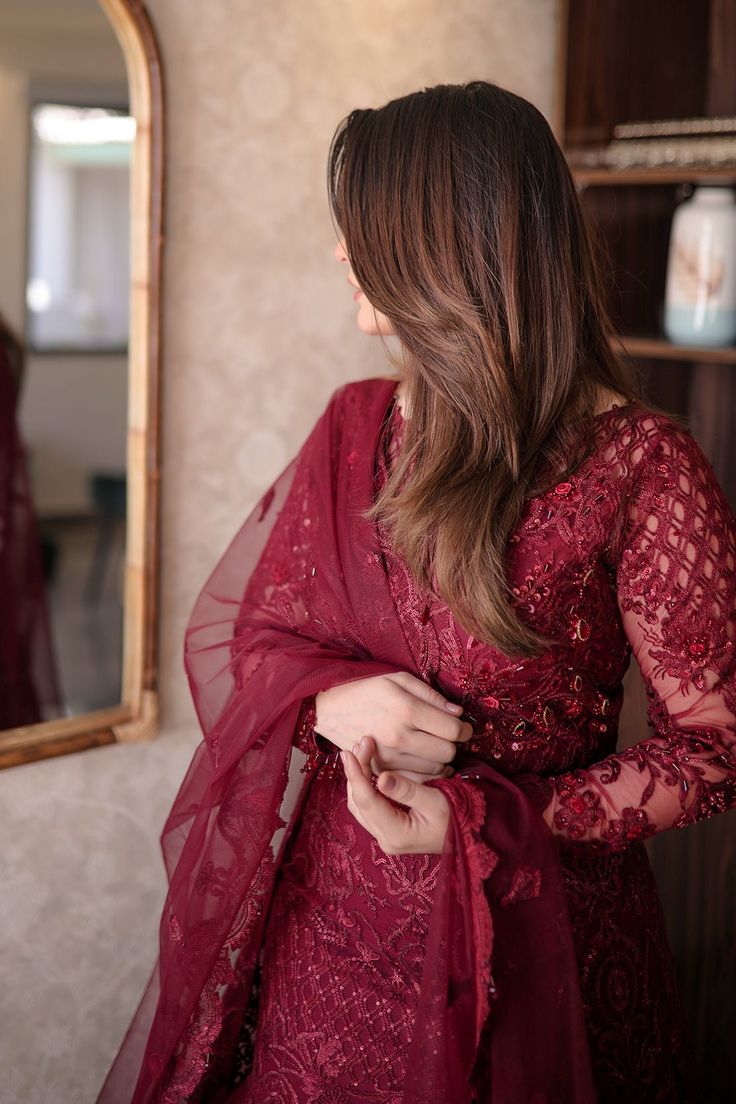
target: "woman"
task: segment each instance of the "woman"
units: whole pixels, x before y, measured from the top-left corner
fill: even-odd
[[[162,920],[160,961],[100,1100],[354,1103],[440,1101],[504,1104],[695,1101],[697,1089],[656,888],[642,842],[647,836],[725,811],[736,804],[735,521],[706,457],[686,430],[644,402],[607,341],[608,321],[590,237],[567,165],[544,118],[529,102],[487,82],[432,87],[347,116],[335,133],[329,157],[329,195],[341,235],[336,254],[355,290],[360,329],[400,340],[399,378],[373,378],[337,388],[301,449],[242,525],[197,599],[185,638],[186,666],[204,735],[161,840],[171,882]],[[633,748],[615,752],[624,672],[633,651],[647,685],[653,734]]]

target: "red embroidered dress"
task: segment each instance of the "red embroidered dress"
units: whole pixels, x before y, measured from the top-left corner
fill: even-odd
[[[642,840],[653,833],[711,816],[736,805],[736,524],[706,457],[690,434],[633,402],[594,418],[595,450],[572,477],[529,503],[510,545],[510,568],[521,614],[557,642],[541,657],[517,663],[462,630],[444,603],[426,604],[383,533],[380,543],[391,591],[421,676],[466,707],[476,733],[469,748],[527,791],[556,836],[563,868],[599,1104],[651,1104],[696,1099],[691,1056],[684,1042],[681,1008],[657,892]],[[240,1104],[395,1104],[400,1098],[439,855],[386,855],[347,810],[345,777],[314,726],[314,694],[304,699],[296,739],[315,775],[276,882],[260,965],[260,1005],[251,1004],[250,1033],[257,1024],[254,1053],[245,1031],[231,1097]],[[632,650],[646,682],[653,735],[632,748],[615,752],[623,678]],[[402,415],[393,402],[376,457],[376,485],[381,485],[401,437]],[[488,1019],[475,1072],[479,1099],[484,1100],[484,1064],[494,1017]],[[472,776],[450,779],[454,793],[472,807]],[[348,386],[346,399],[358,417],[364,383]],[[517,886],[520,895],[534,895],[534,886]]]
[[[567,480],[529,502],[509,545],[508,568],[520,613],[555,641],[541,656],[518,662],[464,633],[442,601],[425,602],[382,528],[362,517],[401,440],[395,381],[374,378],[338,388],[299,451],[243,522],[196,599],[185,633],[184,663],[203,734],[161,835],[169,885],[161,920],[158,963],[99,1097],[98,1104],[366,1104],[614,1104],[693,1104],[699,1100],[657,894],[642,839],[736,806],[735,569],[736,523],[704,455],[690,435],[636,403],[603,413],[580,431],[594,433],[594,452]],[[386,855],[347,810],[344,776],[314,730],[314,694],[340,682],[406,670],[465,705],[475,740],[457,749],[454,777],[428,781],[448,797],[450,817],[442,855]],[[653,734],[634,748],[616,753],[621,680],[633,649],[648,685]]]

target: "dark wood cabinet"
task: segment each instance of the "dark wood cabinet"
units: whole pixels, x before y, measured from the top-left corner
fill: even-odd
[[[610,289],[611,342],[641,367],[648,395],[667,409],[683,415],[712,463],[732,506],[736,510],[736,346],[697,348],[672,344],[663,332],[663,309],[670,228],[675,209],[698,182],[736,186],[736,168],[666,168],[617,170],[604,167],[582,167],[587,153],[608,146],[619,123],[736,115],[736,0],[562,0],[560,25],[559,108],[556,129],[598,239]],[[704,1083],[703,1104],[736,1100],[736,810],[684,829],[664,832],[646,843],[658,883]],[[627,746],[649,735],[643,689],[635,663],[627,675],[620,747]]]

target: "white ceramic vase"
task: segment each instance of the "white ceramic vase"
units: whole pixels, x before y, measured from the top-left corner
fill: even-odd
[[[663,326],[668,339],[679,344],[711,346],[728,345],[736,341],[736,193],[732,187],[702,186],[695,187],[693,195],[676,209],[672,222],[667,269]]]

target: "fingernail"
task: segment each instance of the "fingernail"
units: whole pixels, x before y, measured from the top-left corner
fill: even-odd
[[[390,774],[385,777],[383,789],[387,791],[392,791],[396,789],[398,784],[395,775]]]
[[[361,742],[359,741],[354,744],[351,750],[352,750],[353,754],[357,755]]]
[[[454,703],[446,702],[446,708],[450,711],[458,713],[462,713],[463,709],[461,705]]]
[[[347,762],[347,757],[345,752],[344,750],[340,750],[339,754],[341,761],[345,766]]]

